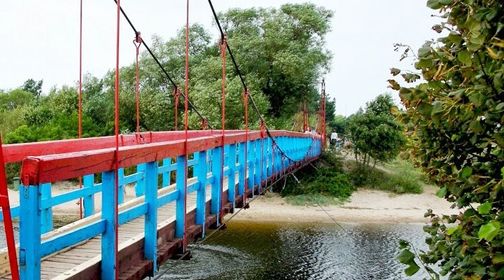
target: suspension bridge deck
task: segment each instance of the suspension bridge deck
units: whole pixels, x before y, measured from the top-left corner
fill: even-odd
[[[90,279],[94,276],[99,275],[99,266],[101,259],[101,236],[97,236],[80,244],[44,258],[41,262],[41,279]],[[119,250],[123,252],[133,251],[131,247],[141,247],[144,237],[144,217],[141,216],[119,227]],[[158,209],[158,236],[160,232],[173,231],[176,218],[176,212],[175,205],[168,204]],[[130,279],[138,270],[152,269],[151,264],[147,263],[142,263],[141,258],[136,259],[140,264],[145,266],[143,269],[139,267],[134,260],[135,256],[127,256],[134,259],[127,260],[130,265],[134,264],[132,268],[122,271],[120,279]],[[168,244],[167,248],[169,252],[164,258],[169,258],[182,246],[181,241],[176,239],[170,234],[165,235],[164,239],[171,239],[169,240],[157,240],[161,244]],[[196,207],[196,193],[188,194],[187,201],[187,210],[189,215],[194,214]],[[121,210],[127,210],[136,205],[143,202],[144,198],[137,198],[127,202],[121,206]],[[89,223],[98,219],[101,213],[98,213],[90,217],[77,222],[77,224]],[[193,234],[191,240],[201,235],[201,227],[194,226],[189,231]],[[176,189],[174,184],[157,192],[160,196]],[[209,203],[211,199],[210,191],[212,186],[207,184],[207,189],[206,202]],[[77,225],[71,224],[62,230],[67,230]],[[224,191],[227,191],[227,180],[225,180]],[[49,236],[54,235],[52,232]],[[157,256],[160,258],[164,256]]]

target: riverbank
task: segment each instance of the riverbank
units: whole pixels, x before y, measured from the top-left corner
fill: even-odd
[[[321,208],[317,205],[301,206],[290,204],[277,193],[269,193],[254,200],[250,208],[242,211],[232,219],[238,220],[261,222],[307,222],[334,223],[333,219],[339,222],[352,223],[423,223],[428,220],[423,216],[427,209],[433,209],[434,213],[441,214],[453,214],[457,211],[450,208],[451,204],[435,195],[437,188],[425,184],[423,194],[395,194],[383,191],[367,189],[360,189],[354,192],[348,200],[338,205],[326,205]],[[58,206],[53,209],[53,213],[62,219],[61,223],[65,225],[68,219],[73,220],[79,215],[79,208],[75,200]],[[53,191],[53,195],[66,192],[76,187],[69,184],[57,184]],[[8,190],[12,205],[18,205],[19,195],[16,191]],[[134,191],[132,187],[126,187],[126,200],[134,198]],[[97,209],[101,209],[101,196],[97,194],[95,200]]]
[[[433,209],[434,213],[441,214],[452,214],[458,212],[450,208],[451,204],[435,195],[437,188],[425,185],[423,194],[403,194],[399,195],[383,191],[364,189],[360,189],[354,192],[348,201],[344,202],[340,205],[328,205],[321,207],[316,205],[312,206],[298,206],[287,203],[287,201],[279,195],[274,193],[269,193],[253,201],[250,208],[242,211],[232,219],[246,221],[269,222],[307,222],[334,223],[333,219],[339,222],[350,223],[424,223],[429,221],[423,216],[427,209]]]

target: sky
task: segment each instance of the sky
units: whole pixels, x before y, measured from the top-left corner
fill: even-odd
[[[405,43],[417,50],[425,41],[436,37],[431,28],[438,20],[430,15],[434,12],[427,8],[424,0],[320,0],[316,1],[278,0],[212,0],[216,11],[224,11],[231,8],[278,7],[285,3],[297,3],[310,2],[333,11],[332,28],[326,39],[328,48],[332,53],[331,71],[325,75],[327,94],[336,100],[336,114],[350,115],[378,95],[387,92],[393,92],[387,88],[390,67],[412,68],[411,61],[399,61],[400,53],[394,52],[393,43]],[[44,80],[44,93],[54,86],[75,85],[78,80],[79,20],[79,0],[27,0],[19,1],[9,0],[3,2],[0,11],[0,36],[3,40],[0,46],[0,89],[9,90],[20,86],[29,78]],[[83,55],[83,72],[100,77],[115,66],[115,3],[111,0],[84,0]],[[136,0],[122,0],[121,4],[142,35],[146,42],[150,44],[152,35],[156,34],[166,40],[175,36],[177,31],[185,24],[185,0]],[[190,22],[202,24],[217,37],[217,32],[207,0],[190,0]],[[135,49],[132,41],[135,35],[123,18],[121,22],[120,59],[121,66],[128,65],[134,61]]]

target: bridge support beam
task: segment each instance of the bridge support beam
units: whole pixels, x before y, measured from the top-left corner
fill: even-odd
[[[246,143],[242,143],[237,144],[239,145],[239,153],[238,157],[239,165],[239,180],[238,195],[243,196],[245,192],[245,184],[246,180],[245,175],[245,169],[246,165],[245,160],[245,147]]]
[[[91,195],[85,196],[83,199],[83,215],[84,217],[88,217],[94,214],[95,211],[94,196],[92,193]],[[83,187],[87,189],[91,189],[94,188],[94,174],[89,175],[83,176]]]
[[[246,164],[248,171],[247,170],[248,187],[250,190],[250,196],[253,197],[254,195],[255,190],[254,181],[254,159],[255,161],[254,141],[251,141],[247,142],[248,147],[247,148],[248,155],[247,156],[247,164]]]
[[[39,185],[34,186],[20,186],[20,237],[19,260],[19,266],[21,279],[26,280],[38,280],[41,276],[41,253],[40,249],[41,239],[41,217],[40,206]]]
[[[176,188],[178,191],[178,197],[176,201],[176,217],[175,238],[184,238],[185,234],[186,212],[185,214],[186,209],[185,205],[186,201],[186,194],[185,183],[186,179],[185,172],[185,164],[186,156],[178,156],[176,164],[177,164],[176,175]]]
[[[231,204],[231,211],[234,211],[235,206],[236,188],[235,178],[236,176],[236,144],[230,144],[229,147],[229,151],[227,161],[227,165],[229,169],[228,182],[228,200]]]
[[[135,191],[136,197],[138,197],[144,195],[145,191],[146,170],[146,164],[144,163],[137,165],[137,172],[142,174],[141,178],[138,180],[135,186]],[[164,165],[164,160],[163,163]]]
[[[216,215],[217,217],[217,226],[219,226],[221,222],[220,217],[221,210],[222,206],[222,185],[223,181],[222,166],[223,162],[222,153],[221,149],[224,147],[216,147],[212,152],[212,173],[214,178],[212,186],[211,195],[211,214]]]
[[[196,224],[201,225],[202,229],[202,238],[206,237],[205,236],[206,224],[206,196],[207,174],[207,151],[200,151],[197,156],[198,156],[198,163],[195,169],[195,175],[198,179],[199,187],[197,191],[196,206]]]
[[[41,233],[43,234],[48,232],[52,230],[53,228],[53,215],[52,206],[48,206],[41,209]],[[51,183],[40,184],[40,189],[41,199],[44,200],[50,200],[52,195],[51,192]]]
[[[101,279],[108,280],[115,279],[116,271],[116,255],[115,251],[116,245],[115,218],[115,205],[116,203],[114,194],[115,182],[115,171],[109,171],[102,173],[102,219],[106,221],[105,230],[102,234],[101,243]]]
[[[144,253],[145,259],[152,261],[153,266],[152,277],[157,271],[157,207],[158,167],[157,162],[148,162],[145,167],[145,176],[146,180],[145,185],[145,201],[147,204],[147,213],[145,214],[144,225]]]
[[[163,172],[162,177],[162,187],[168,187],[171,183],[171,171],[167,171],[169,172]],[[163,159],[163,166],[171,166],[172,162],[171,158],[167,158]]]
[[[117,170],[119,171],[118,172],[119,183],[118,190],[118,203],[121,204],[124,202],[124,176],[124,170],[125,169],[121,168]]]

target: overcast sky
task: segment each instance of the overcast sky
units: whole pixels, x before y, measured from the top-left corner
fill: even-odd
[[[399,54],[393,51],[393,44],[397,42],[406,43],[417,49],[426,41],[436,36],[430,28],[437,20],[431,17],[432,11],[425,6],[425,0],[320,0],[311,2],[334,11],[331,31],[327,37],[327,46],[333,54],[330,73],[325,76],[328,93],[337,100],[337,114],[350,115],[378,94],[389,92],[386,80],[390,77],[389,68],[394,66],[409,67],[408,63],[399,63]],[[53,86],[74,85],[78,79],[79,9],[79,0],[9,0],[3,1],[0,11],[0,39],[0,89],[10,89],[18,87],[28,78],[43,79],[45,93]],[[84,72],[100,77],[115,66],[115,6],[113,0],[84,0]],[[165,39],[172,38],[185,22],[185,0],[174,0],[121,0],[123,7],[148,43],[153,33]],[[213,0],[214,6],[220,12],[230,8],[267,7],[277,7],[284,3],[300,3],[308,1],[260,0]],[[216,28],[212,23],[213,19],[206,0],[191,0],[191,21],[200,23],[217,36]],[[121,23],[121,65],[128,65],[134,61],[133,33],[124,20]]]

